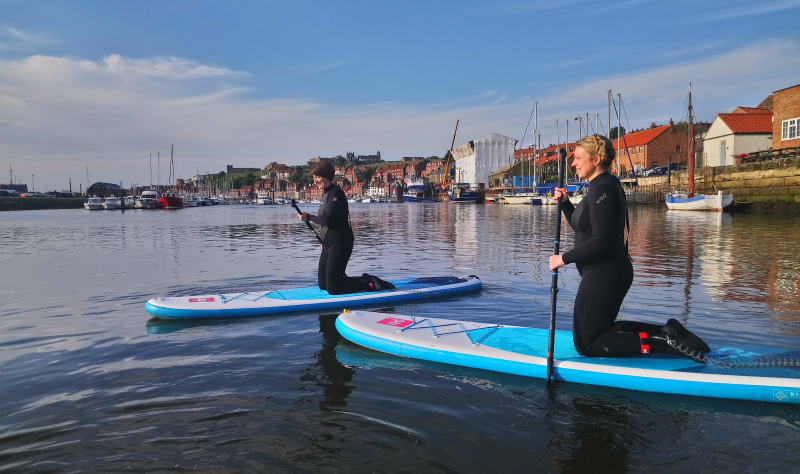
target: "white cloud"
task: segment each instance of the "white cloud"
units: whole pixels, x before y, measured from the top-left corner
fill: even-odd
[[[456,119],[460,119],[457,144],[494,132],[520,139],[525,132],[534,99],[539,102],[539,126],[545,144],[556,141],[555,120],[559,119],[563,137],[564,121],[589,113],[593,127],[596,112],[605,123],[606,89],[622,93],[628,118],[634,123],[622,123],[628,129],[680,119],[689,82],[694,84],[696,110],[702,121],[740,105],[755,105],[775,90],[795,85],[800,64],[800,45],[793,41],[763,41],[734,51],[679,64],[615,76],[588,79],[577,87],[545,93],[538,97],[509,97],[506,91],[487,90],[463,99],[433,104],[408,104],[388,103],[335,106],[309,98],[250,100],[251,89],[239,84],[248,74],[177,58],[132,59],[112,55],[100,61],[34,56],[18,61],[0,61],[0,147],[4,150],[1,167],[6,170],[10,160],[18,177],[35,174],[37,183],[47,183],[51,188],[64,189],[70,176],[75,190],[88,165],[93,181],[149,184],[149,153],[161,152],[166,157],[173,143],[178,177],[188,178],[196,172],[218,172],[227,166],[263,166],[273,161],[295,165],[317,156],[332,156],[350,151],[369,154],[379,150],[388,159],[410,156],[442,155],[449,147]],[[165,160],[161,169],[162,183],[168,170]]]
[[[58,43],[57,40],[47,35],[35,33],[26,32],[16,28],[10,27],[0,28],[0,51],[28,51],[34,48],[47,46]]]

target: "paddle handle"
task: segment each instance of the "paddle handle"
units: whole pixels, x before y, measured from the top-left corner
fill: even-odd
[[[551,378],[553,370],[554,349],[556,314],[556,308],[558,288],[558,271],[556,269],[552,271],[551,294],[551,308],[547,360],[547,383]],[[554,244],[554,255],[558,255],[560,251],[561,218],[562,212],[562,198],[560,197],[556,204],[556,222]],[[565,185],[565,175],[566,159],[567,153],[565,149],[561,147],[559,154],[558,166],[559,168],[558,187],[562,189]]]
[[[306,224],[308,228],[312,231],[319,242],[321,244],[323,244],[323,242],[319,235],[314,229],[310,223],[309,221],[305,221]],[[291,199],[291,206],[297,211],[298,215],[302,215],[303,211],[300,210],[296,203],[296,199]]]

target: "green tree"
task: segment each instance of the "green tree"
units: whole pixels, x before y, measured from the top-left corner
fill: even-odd
[[[364,183],[369,183],[371,180],[375,172],[375,168],[371,167],[367,167],[365,171],[361,174],[361,181]]]
[[[610,129],[609,135],[609,139],[614,140],[616,140],[619,136],[619,131],[618,127],[614,127]],[[622,127],[622,133],[623,135],[627,132],[626,131],[624,127]]]

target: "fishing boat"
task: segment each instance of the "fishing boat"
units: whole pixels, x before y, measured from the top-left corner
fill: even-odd
[[[183,199],[177,194],[171,191],[167,191],[162,194],[158,199],[159,204],[161,208],[168,209],[181,209],[185,207]]]
[[[176,193],[171,191],[165,191],[158,199],[160,207],[164,209],[181,209],[185,207],[185,205],[182,197]],[[174,144],[171,148],[170,168],[168,180],[170,183],[174,183],[175,176],[174,157]]]
[[[474,189],[469,183],[455,183],[450,186],[449,197],[450,202],[455,203],[476,203],[478,198],[478,191]]]
[[[730,194],[723,194],[721,191],[716,194],[696,194],[694,191],[695,142],[693,122],[693,111],[691,99],[691,84],[689,88],[688,111],[689,139],[688,162],[687,166],[688,178],[688,191],[674,191],[667,194],[665,199],[668,210],[704,211],[721,212],[733,203],[733,196]]]
[[[121,206],[121,199],[115,196],[110,196],[105,198],[102,205],[103,209],[110,210],[118,210]]]
[[[404,202],[409,203],[435,202],[435,199],[431,196],[425,197],[425,183],[421,180],[415,180],[409,182],[407,191],[403,195]]]
[[[84,204],[85,209],[90,210],[103,210],[103,203],[102,198],[97,196],[93,196],[88,198],[88,200]]]

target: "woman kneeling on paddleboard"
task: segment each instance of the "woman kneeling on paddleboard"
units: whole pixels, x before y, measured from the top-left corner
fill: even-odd
[[[616,155],[612,141],[596,134],[577,141],[573,163],[578,177],[590,181],[589,192],[575,208],[569,201],[566,188],[555,188],[554,199],[560,200],[565,217],[575,232],[574,248],[566,253],[550,257],[549,266],[553,271],[566,264],[575,263],[581,277],[574,308],[573,333],[575,349],[582,355],[592,357],[624,355],[655,352],[687,356],[702,361],[702,353],[711,350],[700,338],[689,331],[675,319],[670,319],[664,326],[632,321],[615,321],[622,303],[632,283],[633,269],[625,238],[625,230],[628,220],[625,193],[617,178],[607,173]]]
[[[394,285],[379,278],[365,273],[360,278],[346,276],[345,271],[354,246],[354,235],[350,224],[348,202],[342,189],[333,182],[335,171],[333,166],[327,162],[319,162],[311,170],[314,182],[323,192],[317,216],[303,212],[299,215],[302,221],[315,223],[321,227],[320,236],[322,243],[322,252],[320,256],[318,268],[318,287],[332,295],[393,289]]]

